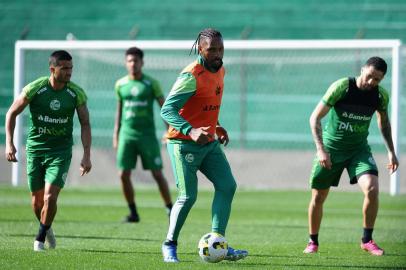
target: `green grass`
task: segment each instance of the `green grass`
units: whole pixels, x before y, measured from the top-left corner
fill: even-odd
[[[178,265],[167,265],[162,262],[160,247],[166,233],[168,222],[157,191],[153,189],[142,189],[136,194],[142,221],[138,224],[124,224],[119,221],[128,213],[119,190],[66,188],[60,195],[57,215],[53,227],[57,237],[58,249],[35,254],[32,250],[33,239],[39,227],[30,207],[30,197],[26,188],[13,188],[6,186],[0,186],[0,269],[389,269],[406,269],[406,196],[391,197],[385,194],[381,194],[381,205],[374,235],[376,241],[387,251],[384,257],[373,257],[360,249],[359,244],[362,231],[361,215],[362,195],[357,193],[331,192],[325,206],[325,214],[320,235],[320,250],[318,254],[310,255],[301,254],[307,240],[307,205],[311,193],[296,191],[238,191],[235,198],[226,237],[232,247],[248,249],[250,256],[239,262],[223,262],[216,264],[202,263],[197,253],[197,244],[200,237],[210,231],[210,211],[212,191],[200,191],[197,201],[188,218],[180,236],[178,255],[182,262]]]

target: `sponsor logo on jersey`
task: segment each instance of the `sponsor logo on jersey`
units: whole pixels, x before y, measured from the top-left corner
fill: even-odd
[[[189,153],[185,155],[185,160],[190,163],[192,163],[194,160],[194,155],[190,153]]]
[[[216,111],[220,109],[220,105],[206,105],[203,107],[203,111]]]
[[[338,130],[341,131],[343,130],[348,131],[355,133],[360,133],[367,132],[368,130],[368,125],[364,124],[363,125],[353,124],[355,123],[349,124],[351,123],[347,122],[338,121]]]
[[[356,115],[352,113],[343,112],[342,115],[343,117],[356,120],[368,121],[371,120],[371,116],[361,115]]]
[[[67,92],[74,98],[76,98],[76,94],[72,91],[69,89],[67,89]]]
[[[45,87],[43,88],[38,91],[37,90],[37,95],[39,95],[46,91],[48,89]]]
[[[66,128],[58,129],[57,129],[53,127],[38,127],[38,133],[40,134],[44,134],[54,136],[65,136],[66,134]]]
[[[136,101],[126,100],[124,103],[124,107],[145,107],[149,104],[148,103],[147,101]]]
[[[143,78],[142,82],[149,86],[153,83],[149,80],[145,79],[144,79]]]
[[[39,115],[38,118],[39,121],[50,123],[59,124],[63,124],[68,123],[69,119],[69,117],[64,118],[58,117],[60,118],[52,118],[46,115],[45,116],[41,115]]]
[[[59,100],[55,99],[51,101],[50,104],[50,108],[55,111],[59,110],[61,105]]]

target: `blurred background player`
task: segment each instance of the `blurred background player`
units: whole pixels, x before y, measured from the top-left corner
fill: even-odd
[[[27,171],[28,183],[32,196],[32,208],[40,223],[39,230],[34,242],[34,251],[45,251],[44,243],[46,239],[50,248],[56,248],[56,240],[51,226],[57,211],[57,201],[60,190],[64,187],[71,160],[73,140],[72,136],[74,111],[77,111],[81,127],[81,138],[84,150],[80,168],[82,176],[90,171],[92,165],[90,160],[91,132],[88,109],[86,104],[87,98],[84,91],[70,80],[73,68],[71,55],[67,52],[61,50],[52,53],[49,60],[50,77],[42,77],[25,86],[21,94],[12,104],[6,115],[6,159],[11,162],[17,162],[16,151],[13,140],[16,118],[29,103],[30,111],[30,125],[26,148],[27,152]]]
[[[177,255],[177,242],[180,231],[190,210],[197,198],[197,171],[199,170],[214,184],[215,192],[212,207],[212,231],[224,235],[230,214],[232,200],[237,187],[228,162],[220,146],[223,142],[226,146],[229,141],[228,135],[225,129],[219,125],[218,120],[223,92],[225,71],[222,60],[224,52],[224,47],[221,33],[214,29],[208,28],[200,32],[193,47],[197,46],[199,55],[197,59],[185,68],[178,77],[161,111],[161,116],[170,125],[168,133],[168,142],[167,146],[178,190],[178,197],[175,203],[170,216],[170,222],[166,240],[162,246],[163,257],[165,262],[179,262]],[[248,255],[247,251],[233,249],[229,247],[226,260],[238,260],[244,258]],[[214,139],[217,134],[218,140]]]
[[[162,172],[162,160],[160,152],[160,145],[157,140],[155,130],[153,110],[153,103],[155,99],[162,108],[165,100],[160,86],[157,80],[142,72],[144,54],[142,50],[135,47],[130,47],[125,54],[125,58],[128,75],[120,79],[116,82],[115,89],[118,101],[113,139],[113,146],[117,151],[117,164],[122,185],[122,190],[131,213],[125,218],[125,222],[139,222],[140,219],[135,202],[134,191],[131,180],[131,172],[136,166],[137,156],[141,157],[143,168],[151,171],[153,177],[157,183],[168,214],[169,215],[172,207],[172,203],[167,182]]]
[[[398,161],[394,149],[391,132],[391,127],[387,111],[389,99],[388,92],[383,88],[379,84],[386,74],[388,64],[380,57],[370,57],[362,68],[360,76],[356,78],[343,78],[333,83],[314,110],[310,118],[311,129],[317,151],[317,156],[314,162],[310,180],[312,191],[312,196],[308,211],[310,240],[303,253],[317,253],[319,244],[318,237],[323,211],[323,205],[331,186],[338,186],[341,174],[345,168],[349,175],[351,184],[358,183],[364,195],[363,210],[363,235],[360,247],[373,255],[381,256],[385,252],[372,240],[372,234],[378,210],[378,196],[379,190],[378,171],[367,140],[369,127],[373,114],[377,113],[378,126],[382,134],[388,153],[389,163],[387,167],[392,174],[398,167]],[[329,112],[329,121],[322,133],[321,119]]]

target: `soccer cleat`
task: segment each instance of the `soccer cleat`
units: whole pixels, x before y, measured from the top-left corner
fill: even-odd
[[[362,249],[368,252],[372,255],[378,256],[382,256],[384,254],[384,250],[379,247],[378,246],[373,240],[368,241],[370,242],[364,243],[361,242],[361,249]]]
[[[129,215],[124,218],[124,222],[131,223],[138,223],[140,220],[138,213],[137,215]]]
[[[303,252],[303,253],[308,254],[317,253],[318,251],[318,245],[314,243],[316,242],[310,241],[307,246]]]
[[[162,246],[162,250],[163,258],[164,262],[171,263],[178,263],[179,261],[177,257],[177,246],[174,244],[163,243]]]
[[[34,251],[40,252],[45,251],[45,247],[44,243],[36,240],[34,242]]]
[[[48,245],[49,249],[55,249],[56,247],[56,239],[53,231],[50,227],[46,234],[46,241]]]
[[[240,250],[234,249],[230,247],[228,247],[227,255],[225,256],[224,260],[235,261],[239,261],[237,260],[243,259],[248,256],[248,251],[244,250]]]

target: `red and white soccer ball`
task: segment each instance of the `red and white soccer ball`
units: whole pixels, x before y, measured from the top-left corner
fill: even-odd
[[[199,254],[203,261],[213,263],[219,262],[223,260],[227,254],[228,249],[228,245],[226,239],[219,233],[212,232],[204,235],[200,240],[198,246]]]

